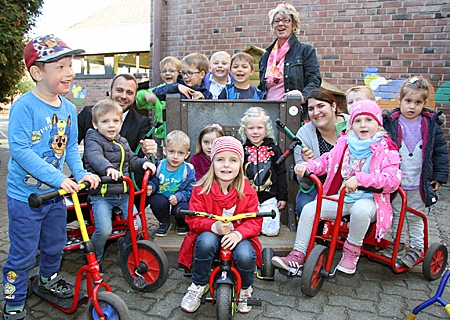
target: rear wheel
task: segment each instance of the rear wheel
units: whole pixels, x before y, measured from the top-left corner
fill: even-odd
[[[325,268],[326,263],[329,249],[330,248],[320,245],[314,247],[304,265],[301,280],[301,289],[304,294],[308,296],[314,297],[320,290],[323,284],[324,279],[321,273]]]
[[[148,292],[153,291],[161,287],[165,282],[168,276],[168,271],[169,269],[167,257],[160,247],[151,241],[145,240],[140,240],[137,242],[138,252],[133,253],[131,245],[127,246],[123,252],[120,263],[123,275],[126,280],[134,290]],[[134,253],[138,256],[139,263],[137,266],[134,260]],[[137,273],[141,275],[140,277]]]
[[[220,320],[230,319],[233,315],[233,289],[232,285],[228,284],[218,284],[215,292],[215,296],[217,315],[217,319]]]
[[[272,278],[272,280],[273,280],[275,272],[275,268],[272,263],[271,261],[274,255],[273,249],[271,248],[264,248],[262,252],[262,263],[261,274],[263,278]]]
[[[422,266],[422,270],[425,277],[429,280],[436,280],[440,278],[445,269],[448,258],[448,251],[446,246],[440,243],[433,243],[428,249],[425,254]]]

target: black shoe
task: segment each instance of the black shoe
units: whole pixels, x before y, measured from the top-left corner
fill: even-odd
[[[190,230],[188,226],[189,225],[181,225],[183,226],[178,226],[177,229],[177,234],[180,235],[186,235]]]
[[[168,231],[171,229],[172,225],[169,223],[160,223],[160,227],[159,228],[156,232],[156,236],[162,237],[167,235]]]
[[[74,286],[63,278],[63,276],[57,273],[55,273],[49,278],[48,282],[44,283],[43,282],[41,277],[39,277],[39,283],[38,288],[40,292],[45,293],[49,293],[63,299],[72,297],[74,294]]]
[[[3,319],[6,320],[21,320],[26,319],[26,311],[25,307],[22,311],[17,310],[13,310],[7,313],[6,310],[6,305],[5,303],[3,310]]]

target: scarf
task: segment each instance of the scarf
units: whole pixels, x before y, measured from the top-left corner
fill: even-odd
[[[221,191],[220,186],[215,180],[212,184],[210,193],[212,197],[213,197],[216,204],[218,206],[224,210],[230,209],[234,207],[238,204],[239,200],[239,197],[237,192],[235,188],[233,186],[230,191],[226,194],[225,194]],[[221,213],[214,213],[217,214],[223,214],[223,212]]]
[[[278,83],[284,74],[284,62],[286,54],[290,48],[288,41],[286,41],[280,49],[278,46],[278,41],[277,41],[271,51],[268,58],[266,76],[266,83]]]

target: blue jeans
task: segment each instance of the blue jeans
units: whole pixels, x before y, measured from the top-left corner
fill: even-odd
[[[192,281],[197,285],[205,285],[209,283],[209,277],[214,259],[216,254],[220,248],[220,241],[222,237],[210,232],[203,232],[196,239],[192,272]],[[256,253],[252,246],[251,241],[246,239],[239,242],[233,250],[232,255],[235,265],[241,276],[242,280],[242,288],[245,289],[252,285],[255,277],[256,263]]]
[[[312,191],[308,193],[304,193],[300,190],[299,192],[296,199],[296,210],[295,212],[298,218],[300,216],[304,206],[308,203],[313,201],[316,197],[318,192],[316,186]]]
[[[128,194],[105,194],[103,197],[100,195],[91,196],[91,201],[95,226],[95,230],[91,239],[95,246],[97,260],[101,261],[104,253],[105,244],[112,233],[112,211],[113,207],[119,207],[122,211],[121,219],[128,219],[128,202],[129,198]],[[140,218],[137,223],[140,224]]]
[[[45,202],[37,208],[31,208],[28,203],[17,200],[7,196],[10,247],[8,256],[3,268],[3,280],[4,296],[6,303],[10,306],[20,306],[24,304],[27,292],[29,274],[29,270],[35,266],[36,260],[36,254],[39,244],[40,248],[40,275],[44,277],[49,277],[59,270],[64,247],[67,240],[67,234],[66,230],[67,224],[66,219],[67,213],[65,204],[60,196],[58,199]]]

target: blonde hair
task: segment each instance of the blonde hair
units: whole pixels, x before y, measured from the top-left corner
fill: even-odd
[[[357,93],[360,92],[365,94],[367,98],[367,99],[371,100],[376,101],[376,97],[374,91],[370,88],[366,86],[362,85],[360,86],[355,86],[347,90],[345,94],[346,94],[346,98],[351,92]]]
[[[177,71],[181,71],[181,61],[175,57],[171,56],[168,56],[164,58],[160,61],[159,67],[160,65],[160,69],[162,69],[165,64],[170,63],[174,65],[177,70]]]
[[[93,123],[98,124],[100,117],[110,112],[115,111],[120,118],[121,122],[122,121],[122,117],[123,111],[120,105],[113,100],[111,99],[105,99],[96,103],[92,109],[92,119]]]
[[[423,99],[426,101],[428,99],[429,95],[429,84],[427,80],[421,76],[413,76],[404,81],[400,89],[399,95],[399,99],[402,100],[407,93],[421,91]]]
[[[254,61],[253,57],[249,54],[244,52],[239,52],[235,54],[232,56],[231,61],[230,65],[231,65],[237,60],[247,62],[249,63],[252,71],[254,70]]]
[[[289,16],[289,14],[292,18],[293,29],[295,34],[299,34],[300,32],[300,19],[298,11],[296,10],[294,6],[289,3],[279,3],[275,9],[270,10],[268,14],[269,20],[270,25],[273,26],[274,19],[275,15],[279,13],[283,16]]]
[[[216,133],[217,137],[220,137],[225,136],[223,129],[220,125],[216,124],[207,124],[200,132],[197,141],[195,154],[200,154],[203,152],[202,147],[202,140],[204,136],[210,133]]]
[[[203,186],[202,191],[201,189],[200,194],[209,194],[211,190],[212,185],[214,181],[218,182],[218,178],[215,176],[214,165],[214,160],[213,160],[210,167],[208,171],[194,186]],[[235,188],[237,192],[240,200],[244,197],[245,180],[247,179],[244,173],[243,166],[241,160],[239,160],[240,164],[238,174],[231,183],[230,186]]]
[[[173,130],[175,131],[171,131],[166,137],[166,144],[167,146],[172,143],[179,144],[181,144],[189,149],[190,147],[190,139],[187,134],[182,131],[178,130]]]
[[[181,64],[185,64],[189,66],[195,66],[200,71],[204,71],[206,74],[209,70],[209,66],[210,67],[208,58],[203,54],[198,52],[194,52],[186,56],[181,60]]]
[[[226,57],[230,62],[231,58],[230,54],[225,51],[219,51],[212,54],[212,55],[210,59],[210,63],[212,64],[213,62],[217,57],[222,55]]]
[[[247,109],[244,114],[240,121],[240,127],[238,133],[242,140],[245,145],[247,140],[247,136],[245,132],[248,121],[250,117],[259,119],[264,122],[265,128],[265,138],[270,138],[275,140],[273,127],[272,122],[269,115],[267,114],[266,110],[260,107],[252,107]]]

